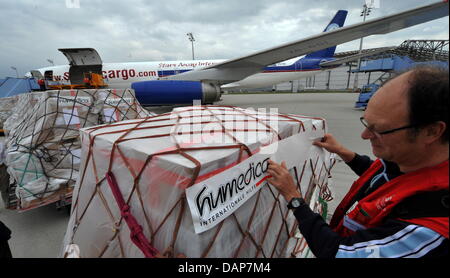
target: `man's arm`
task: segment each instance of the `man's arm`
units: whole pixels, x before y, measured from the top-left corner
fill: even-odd
[[[374,228],[358,230],[354,235],[347,237],[342,237],[331,229],[330,227],[320,215],[312,211],[308,205],[305,204],[295,209],[294,214],[299,224],[299,228],[314,255],[320,258],[345,257],[385,257],[424,256],[436,250],[443,244],[447,244],[447,248],[441,248],[441,250],[448,250],[448,240],[437,233],[427,228],[401,221],[395,220],[387,220],[378,227]],[[284,198],[289,202],[293,198],[301,198],[302,196],[295,184],[292,177],[286,167],[285,163],[279,164],[269,160],[268,172],[271,176],[268,180],[270,184],[277,188]],[[374,254],[368,251],[374,251]]]
[[[352,236],[346,237],[342,237],[332,230],[320,215],[313,212],[308,206],[304,206],[297,209],[294,213],[299,224],[299,228],[314,255],[319,258],[363,258],[386,257],[394,258],[399,257],[415,257],[438,256],[448,255],[448,248],[449,240],[430,229],[420,226],[398,220],[390,219],[386,221],[378,227],[356,231]]]
[[[346,148],[336,140],[332,134],[328,133],[319,141],[312,142],[315,145],[321,147],[332,153],[336,154],[345,162],[346,162],[349,167],[359,176],[367,170],[373,162],[368,156],[362,156]]]
[[[371,165],[374,161],[370,159],[371,158],[365,155],[360,155],[355,153],[355,154],[354,158],[350,161],[346,163],[354,172],[356,174],[359,176],[361,176]]]

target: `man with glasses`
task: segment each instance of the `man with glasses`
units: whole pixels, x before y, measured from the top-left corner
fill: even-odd
[[[301,193],[287,170],[285,163],[280,164],[270,161],[269,172],[272,176],[268,181],[276,187],[288,202],[298,221],[300,230],[312,251],[318,257],[429,257],[448,256],[449,218],[449,179],[448,158],[449,154],[448,113],[449,78],[448,70],[429,66],[424,66],[410,70],[395,77],[383,85],[370,100],[361,120],[364,127],[361,137],[370,141],[373,153],[378,159],[373,161],[367,156],[357,154],[341,145],[331,134],[326,134],[322,140],[314,144],[340,156],[359,177],[354,183],[334,213],[329,225],[317,214],[313,213],[303,200]]]

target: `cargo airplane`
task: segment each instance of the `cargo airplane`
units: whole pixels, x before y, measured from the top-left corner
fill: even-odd
[[[219,100],[221,95],[224,90],[244,88],[261,88],[314,75],[323,70],[338,66],[350,60],[358,59],[363,56],[359,54],[349,57],[338,59],[333,58],[336,45],[374,34],[385,34],[443,17],[448,16],[448,0],[440,2],[342,28],[348,11],[339,10],[326,28],[323,33],[235,59],[225,60],[203,60],[123,63],[103,63],[95,49],[89,48],[79,48],[59,49],[68,59],[71,65],[47,67],[32,71],[26,75],[65,83],[78,84],[82,83],[83,73],[90,72],[101,74],[109,88],[121,88],[130,87],[134,89],[137,97],[142,105],[190,104],[194,100],[199,100],[203,103],[212,103]],[[304,55],[302,59],[291,60]]]

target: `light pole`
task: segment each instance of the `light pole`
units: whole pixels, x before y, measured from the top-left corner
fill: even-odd
[[[53,67],[54,65],[54,64],[53,60],[49,59],[46,60],[51,64],[52,64]]]
[[[194,42],[195,40],[192,33],[187,33],[187,35],[190,41],[191,41],[192,47],[192,59],[195,60],[194,53]]]
[[[12,66],[11,65],[11,69],[12,69],[16,71],[16,77],[19,78],[19,75],[16,67]]]
[[[364,17],[363,18],[363,22],[365,22],[367,16],[370,14],[372,7],[367,5],[367,3],[366,3],[363,5],[363,9],[360,16]],[[355,92],[357,90],[358,86],[358,76],[361,64],[361,58],[359,58],[358,61],[358,65],[357,70],[359,70],[355,72],[355,76],[354,83],[353,92]],[[361,54],[362,53],[363,37],[361,37],[360,42],[359,50],[359,54]]]

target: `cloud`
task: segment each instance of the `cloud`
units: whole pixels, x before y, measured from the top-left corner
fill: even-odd
[[[2,8],[0,12],[0,36],[2,40],[0,47],[0,77],[16,75],[9,67],[16,66],[22,75],[31,69],[48,66],[47,59],[51,59],[57,64],[66,64],[68,60],[56,49],[74,47],[94,47],[105,62],[148,61],[191,59],[191,45],[185,33],[192,32],[195,38],[195,57],[201,59],[225,59],[234,58],[320,33],[338,8],[349,10],[346,26],[363,21],[360,15],[363,1],[327,0],[308,1],[304,0],[257,0],[253,1],[231,0],[169,0],[159,1],[131,0],[127,1],[109,0],[79,0],[80,8],[67,8],[65,0],[18,0],[16,1],[2,1]],[[400,44],[405,40],[413,37],[422,39],[435,38],[448,39],[448,23],[446,18],[383,36],[375,36],[364,39],[364,47],[374,47]],[[380,8],[374,10],[368,19],[374,18],[435,2],[430,0],[391,1],[380,0]],[[356,50],[359,46],[359,40],[338,46],[337,51]]]

